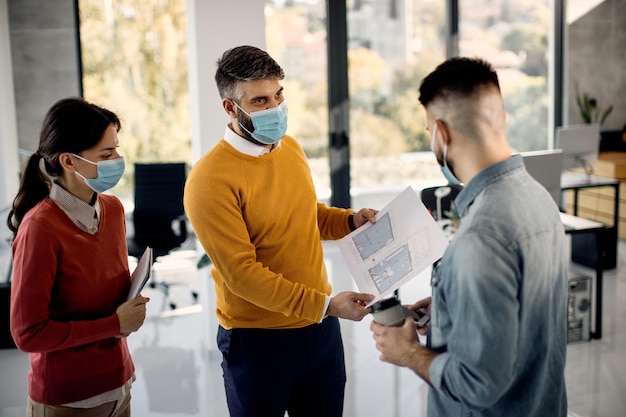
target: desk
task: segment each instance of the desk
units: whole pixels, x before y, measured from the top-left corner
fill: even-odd
[[[602,336],[602,302],[603,280],[603,273],[604,269],[602,253],[603,249],[602,240],[599,236],[606,232],[607,226],[599,222],[574,216],[564,213],[560,213],[562,222],[565,228],[565,232],[572,235],[587,234],[594,234],[596,238],[596,261],[593,269],[595,269],[594,289],[592,297],[595,308],[593,310],[591,338],[599,340]]]
[[[614,189],[613,212],[613,222],[612,226],[606,226],[603,235],[596,234],[595,239],[599,239],[605,242],[600,255],[603,259],[603,269],[612,269],[616,267],[617,263],[617,247],[619,216],[620,181],[616,179],[602,177],[576,172],[564,172],[561,177],[561,192],[569,190],[573,191],[574,196],[573,207],[573,216],[579,216],[579,190],[600,187],[611,187]],[[589,257],[591,249],[596,243],[589,243],[588,236],[575,237],[572,252],[573,258],[576,262],[594,269],[596,263],[594,259]]]

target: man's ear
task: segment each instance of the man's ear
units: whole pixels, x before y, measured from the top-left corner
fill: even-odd
[[[451,136],[449,127],[445,121],[440,119],[435,119],[435,124],[437,125],[437,129],[438,133],[441,137],[442,143],[445,145],[449,146],[451,141]]]
[[[232,99],[226,98],[225,97],[222,101],[222,105],[227,114],[232,118],[235,119],[237,116],[235,108],[236,107]]]
[[[67,152],[62,152],[64,153],[59,154],[59,164],[66,170],[71,172],[75,171],[76,168],[73,157],[72,157],[71,153]]]

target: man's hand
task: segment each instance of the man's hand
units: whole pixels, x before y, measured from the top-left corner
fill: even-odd
[[[371,309],[365,306],[368,302],[374,299],[374,296],[370,294],[360,293],[349,291],[344,291],[331,298],[327,311],[327,315],[356,321],[360,321],[369,313]]]
[[[431,309],[432,297],[428,297],[421,300],[411,305],[406,306],[409,310],[416,311],[421,311],[431,316]],[[430,321],[420,328],[418,328],[418,332],[422,335],[426,335],[429,327]]]
[[[353,221],[355,228],[358,228],[367,222],[375,223],[376,221],[375,215],[378,213],[378,210],[368,208],[364,208],[353,214]]]
[[[419,340],[415,323],[410,319],[406,319],[402,327],[388,327],[372,321],[370,328],[373,333],[373,337],[376,342],[376,347],[381,353],[380,358],[382,361],[409,368],[415,372],[430,385],[429,373],[429,369],[431,361],[439,354],[421,346]]]
[[[399,327],[384,326],[372,320],[370,327],[373,333],[373,337],[376,342],[376,348],[381,352],[380,359],[385,362],[391,363],[400,366],[408,366],[411,356],[415,355],[420,345],[417,333],[417,328],[412,319],[405,319],[403,326]]]
[[[120,336],[127,336],[131,333],[138,330],[142,325],[145,319],[146,313],[146,303],[150,300],[147,297],[140,296],[124,303],[117,308],[116,313],[117,313],[120,325]]]

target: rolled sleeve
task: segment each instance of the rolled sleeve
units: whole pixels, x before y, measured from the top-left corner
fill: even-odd
[[[446,352],[437,356],[431,363],[429,369],[429,376],[431,384],[436,390],[441,390],[443,385],[443,379],[444,369],[448,362],[450,357]]]

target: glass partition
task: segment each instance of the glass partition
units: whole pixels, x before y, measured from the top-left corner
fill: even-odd
[[[125,199],[132,199],[133,162],[154,162],[191,161],[191,131],[188,93],[185,0],[159,2],[132,0],[103,1],[99,0],[79,0],[79,9],[84,98],[116,112],[121,119],[122,129],[119,136],[121,152],[126,159],[127,169],[123,179],[113,191]]]
[[[351,187],[354,207],[359,206],[358,196],[370,193],[389,194],[377,202],[381,205],[406,186],[411,184],[417,191],[425,186],[444,182],[430,149],[430,139],[426,131],[425,115],[417,99],[419,84],[422,78],[445,58],[444,24],[445,20],[445,2],[428,0],[399,1],[395,0],[351,0],[347,2],[348,22],[348,56],[350,103],[350,144]],[[328,126],[326,0],[281,1],[276,0],[266,3],[267,49],[279,62],[286,72],[285,95],[289,104],[290,115],[288,132],[302,144],[309,159],[319,196],[323,199],[329,197]]]
[[[549,92],[548,67],[551,18],[550,0],[530,0],[526,1],[504,0],[459,0],[459,51],[462,56],[481,57],[491,62],[495,67],[498,73],[507,113],[507,136],[512,147],[517,151],[539,150],[552,148],[549,132],[549,112],[551,100]]]

